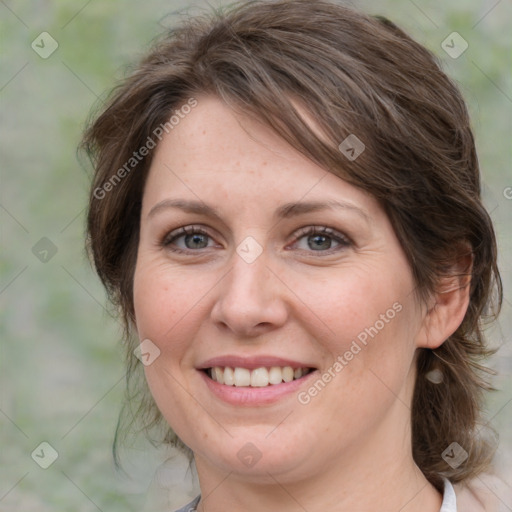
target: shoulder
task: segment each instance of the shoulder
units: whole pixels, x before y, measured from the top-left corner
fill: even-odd
[[[495,475],[485,474],[466,482],[454,485],[457,502],[457,510],[464,512],[506,512],[511,510],[504,503],[512,503],[511,489],[505,482]]]

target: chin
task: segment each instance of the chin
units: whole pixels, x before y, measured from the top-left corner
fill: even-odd
[[[254,428],[240,429],[235,437],[227,439],[222,443],[212,439],[211,444],[200,447],[197,451],[193,449],[196,454],[196,462],[199,468],[202,462],[212,466],[225,473],[234,473],[254,482],[275,484],[275,478],[279,477],[286,481],[294,481],[303,477],[305,472],[311,473],[313,453],[309,453],[308,446],[314,446],[309,439],[302,439],[295,429],[293,434],[283,431],[280,436],[274,432],[269,435],[270,430],[265,426],[265,435],[261,434],[261,428]],[[298,450],[299,446],[305,450]]]

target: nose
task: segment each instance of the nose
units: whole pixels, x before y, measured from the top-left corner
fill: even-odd
[[[216,289],[218,294],[211,312],[211,318],[218,328],[231,334],[238,339],[245,338],[253,338],[278,328],[285,324],[288,316],[288,311],[286,297],[286,286],[274,273],[269,267],[265,252],[252,263],[248,263],[236,253],[233,256],[233,264],[230,271]]]

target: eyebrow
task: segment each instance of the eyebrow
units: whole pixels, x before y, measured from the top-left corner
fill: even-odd
[[[305,214],[319,211],[340,209],[353,211],[362,217],[365,221],[370,222],[370,218],[367,212],[351,203],[343,201],[337,201],[332,200],[328,201],[294,202],[286,203],[280,206],[275,212],[274,217],[278,219],[286,219]],[[197,214],[211,217],[223,223],[219,210],[201,201],[177,199],[166,199],[154,205],[148,214],[148,218],[152,217],[161,211],[172,208],[175,209],[180,209],[188,213]]]

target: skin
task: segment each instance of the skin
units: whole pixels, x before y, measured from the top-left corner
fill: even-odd
[[[410,406],[415,378],[415,357],[419,347],[437,347],[460,325],[467,307],[467,288],[452,281],[440,283],[441,292],[427,304],[418,303],[411,269],[386,214],[374,198],[314,164],[258,122],[237,114],[215,97],[201,96],[197,107],[159,143],[143,195],[139,248],[134,280],[135,321],[140,339],[150,339],[161,353],[144,371],[154,399],[170,426],[194,452],[203,498],[198,510],[217,512],[227,510],[337,511],[372,510],[439,512],[442,498],[414,463],[411,451]],[[222,355],[258,356],[263,354],[292,359],[316,368],[320,377],[365,329],[374,325],[397,302],[403,308],[306,406],[298,402],[296,392],[266,406],[236,407],[220,400],[209,391],[197,366],[209,358]],[[285,202],[340,200],[352,207],[321,210],[276,221],[275,210]],[[169,198],[201,201],[217,209],[221,219],[168,207],[152,208]],[[264,250],[251,265],[236,253],[237,246],[250,235]],[[329,227],[347,241],[341,243],[332,238],[320,239],[320,250],[315,244],[319,235],[304,235],[298,231],[309,226]],[[199,226],[209,234],[198,241],[168,236],[183,226]],[[245,466],[236,455],[250,441],[262,456],[253,467]]]

